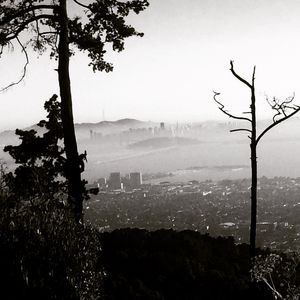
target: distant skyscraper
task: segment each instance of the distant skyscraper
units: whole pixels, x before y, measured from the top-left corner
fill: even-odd
[[[121,178],[120,172],[112,172],[114,173],[110,173],[109,182],[108,181],[109,188],[113,190],[118,189],[122,189]]]
[[[130,173],[130,185],[132,188],[136,188],[140,187],[140,186],[142,183],[142,174],[139,172],[134,172]]]

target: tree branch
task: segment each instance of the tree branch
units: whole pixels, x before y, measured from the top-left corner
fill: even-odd
[[[251,89],[252,89],[252,85],[247,81],[241,77],[234,71],[233,63],[232,59],[230,62],[230,70],[235,77],[250,88]],[[255,68],[254,66],[254,73],[253,71],[252,81],[254,80]]]
[[[23,68],[23,72],[21,78],[17,81],[12,83],[5,87],[0,90],[0,92],[3,92],[7,90],[11,87],[15,85],[18,85],[25,77],[27,69],[28,63],[29,65],[29,60],[28,55],[26,49],[19,39],[20,38],[16,37],[17,42],[18,42],[22,49],[22,53],[23,51],[26,59],[26,60],[25,64]]]
[[[90,7],[79,2],[80,1],[74,0],[73,0],[74,2],[80,6],[81,6],[87,9],[90,9]]]
[[[282,295],[275,289],[270,285],[265,277],[262,277],[262,281],[268,286],[275,295],[281,299],[283,299]]]
[[[293,112],[288,115],[287,115],[284,117],[276,121],[267,127],[258,137],[255,142],[256,146],[257,145],[261,138],[271,129],[280,123],[288,119],[300,111],[300,107],[298,105],[295,109],[294,107],[294,112]]]
[[[252,133],[253,132],[249,129],[243,128],[239,129],[233,129],[229,131],[232,132],[244,131]]]
[[[10,22],[19,17],[23,17],[25,13],[33,12],[37,10],[46,9],[58,10],[58,6],[54,5],[36,5],[34,6],[28,7],[24,9],[18,9],[16,13],[12,15],[8,15],[0,20],[0,26],[2,26],[6,25]]]
[[[287,116],[286,110],[289,109],[295,109],[295,106],[290,106],[289,104],[294,100],[295,94],[292,95],[294,96],[291,96],[285,99],[284,101],[280,102],[280,100],[274,97],[273,98],[271,102],[268,97],[269,96],[266,96],[266,100],[267,102],[270,106],[272,110],[275,110],[275,113],[273,117],[273,121],[275,124],[276,120],[276,117],[282,115]]]
[[[31,23],[36,21],[40,19],[48,19],[57,20],[57,18],[53,15],[44,14],[33,17],[27,20],[21,24],[20,25],[16,31],[10,36],[5,36],[7,37],[3,39],[7,42],[14,39],[18,37],[18,36],[22,31],[26,29],[27,26]]]
[[[231,118],[239,120],[242,120],[247,121],[251,123],[251,119],[244,117],[236,116],[229,113],[224,109],[225,107],[225,106],[215,98],[219,95],[220,95],[220,93],[213,91],[214,95],[213,97],[215,102],[220,106],[218,107],[220,111],[221,111],[225,114]]]
[[[252,84],[251,88],[254,89],[255,74],[256,70],[256,66],[254,66],[252,76]]]
[[[39,34],[40,36],[52,34],[57,34],[60,32],[54,31],[47,31],[43,32],[40,32]]]
[[[40,31],[39,24],[39,20],[37,20],[35,21],[36,25],[36,34],[37,32],[36,41],[36,45],[40,45]],[[33,15],[36,16],[35,11],[33,11]]]

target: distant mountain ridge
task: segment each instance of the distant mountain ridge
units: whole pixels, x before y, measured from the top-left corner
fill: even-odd
[[[141,128],[160,127],[159,122],[147,121],[143,121],[132,118],[123,118],[115,121],[101,121],[93,123],[88,122],[80,123],[75,123],[75,129],[78,140],[89,138],[91,133],[101,134],[105,135],[110,134],[116,134],[127,130]],[[300,118],[296,117],[279,126],[276,129],[266,136],[266,139],[281,140],[293,140],[295,139],[300,140],[300,131],[295,129],[300,127]],[[198,126],[204,130],[210,137],[215,136],[219,136],[221,134],[228,136],[228,131],[233,128],[240,126],[223,121],[207,121],[205,122],[191,123],[194,128]],[[17,144],[18,138],[15,134],[15,129],[13,130],[7,130],[0,132],[0,146],[11,144]],[[35,129],[39,134],[43,133],[44,129],[37,126],[37,124],[36,124],[20,129],[27,130]],[[271,121],[262,120],[258,122],[258,129],[261,130],[267,126]],[[237,134],[238,135],[232,135],[232,141],[239,139],[239,141],[247,143],[247,140]]]
[[[94,123],[88,123],[90,122],[82,123],[75,123],[75,130],[81,132],[79,131],[85,130],[89,131],[90,130],[99,130],[104,129],[102,130],[113,129],[118,130],[118,129],[122,130],[131,128],[146,127],[151,125],[153,125],[151,126],[159,124],[154,122],[149,121],[147,122],[131,118],[125,118],[114,121],[102,121]],[[15,129],[13,130],[7,130],[0,132],[0,139],[12,139],[15,135]],[[39,132],[43,132],[43,129],[38,126],[37,124],[33,124],[33,125],[23,128],[19,129],[26,130],[36,130],[39,134]]]
[[[132,126],[141,125],[145,123],[147,123],[146,122],[135,119],[127,118],[123,118],[125,119],[121,119],[114,121],[102,121],[95,123],[76,123],[75,126],[76,128],[87,127],[98,127],[117,126]]]
[[[75,123],[75,128],[76,134],[78,139],[86,138],[89,137],[90,131],[98,132],[108,134],[119,132],[133,128],[143,128],[147,127],[158,126],[159,124],[151,121],[147,121],[147,122],[135,119],[127,118],[123,118],[125,119],[121,119],[114,121],[102,121],[95,123]],[[14,144],[18,141],[18,137],[15,134],[15,129],[13,130],[6,130],[0,133],[0,146],[8,145],[10,144]],[[34,129],[40,134],[44,133],[44,129],[35,124],[24,128],[19,129],[26,130],[30,130]]]
[[[115,121],[103,121],[96,123],[85,123],[75,124],[76,135],[78,139],[84,139],[90,137],[91,133],[101,134],[105,135],[110,134],[115,134],[132,129],[143,128],[154,127],[160,124],[149,121],[147,122],[129,118],[120,119]]]

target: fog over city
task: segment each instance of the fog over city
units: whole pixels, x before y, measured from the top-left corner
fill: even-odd
[[[99,176],[107,176],[112,169],[127,172],[135,168],[145,172],[180,172],[192,166],[249,165],[249,149],[246,133],[228,133],[236,124],[221,112],[213,99],[213,91],[221,92],[220,98],[226,109],[237,114],[249,110],[250,92],[230,73],[230,60],[234,60],[236,71],[247,80],[251,78],[253,67],[256,66],[256,77],[257,117],[265,124],[272,123],[273,112],[266,100],[267,96],[285,99],[295,93],[295,103],[300,103],[298,98],[300,70],[299,49],[300,23],[297,13],[300,7],[298,1],[290,1],[288,6],[282,1],[217,1],[197,1],[151,0],[149,8],[138,16],[130,15],[128,19],[136,28],[145,34],[143,38],[129,38],[122,53],[114,53],[109,48],[106,59],[114,63],[113,73],[98,72],[93,73],[89,67],[87,57],[81,53],[71,58],[71,68],[74,116],[77,127],[79,149],[88,151],[89,158],[85,176],[92,181]],[[48,59],[47,55],[40,56],[28,49],[30,61],[25,80],[1,94],[0,129],[5,130],[30,127],[46,116],[43,107],[44,101],[54,93],[58,93],[56,62]],[[259,174],[270,176],[281,175],[299,177],[297,153],[299,137],[296,120],[289,120],[266,136],[267,141],[258,147]],[[198,142],[191,145],[175,144],[130,148],[131,139],[103,143],[103,137],[112,133],[101,121],[115,121],[126,118],[141,121],[139,125],[135,124],[134,128],[154,128],[164,121],[166,130],[161,136],[186,137],[194,139]],[[2,87],[21,77],[24,60],[21,50],[17,48],[12,51],[4,51],[1,66],[5,73],[0,82]],[[228,173],[209,171],[204,174],[201,170],[193,174],[200,179],[249,176],[249,168]],[[125,126],[116,126],[114,134],[124,136],[123,132],[131,129],[129,121]],[[89,136],[94,123],[100,123],[94,133],[103,134],[102,138]],[[6,145],[5,137],[11,135],[7,132],[2,135],[1,145]],[[70,10],[75,16],[79,10],[72,4]]]

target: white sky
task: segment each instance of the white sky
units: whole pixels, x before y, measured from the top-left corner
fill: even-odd
[[[146,35],[142,38],[132,38],[128,40],[122,53],[108,53],[107,60],[113,62],[115,67],[113,73],[95,73],[87,66],[88,58],[83,54],[79,54],[71,59],[71,76],[75,122],[98,122],[102,120],[104,110],[106,120],[114,120],[125,117],[157,121],[202,121],[210,119],[227,119],[218,110],[212,99],[212,89],[222,93],[222,98],[227,108],[234,112],[245,111],[249,105],[249,91],[230,74],[229,61],[234,59],[236,72],[250,80],[253,68],[256,64],[256,83],[258,107],[261,117],[267,117],[267,107],[264,100],[264,94],[286,97],[296,92],[296,101],[300,104],[300,0],[294,0],[155,0],[150,0],[150,7],[139,15],[130,18],[129,22]],[[50,61],[47,54],[37,59],[37,54],[31,52],[31,59],[26,78],[21,84],[0,95],[0,130],[28,126],[44,118],[43,104],[54,92],[59,94],[55,61]],[[0,61],[0,86],[5,86],[21,74],[24,59],[16,47],[14,52],[3,56]]]

